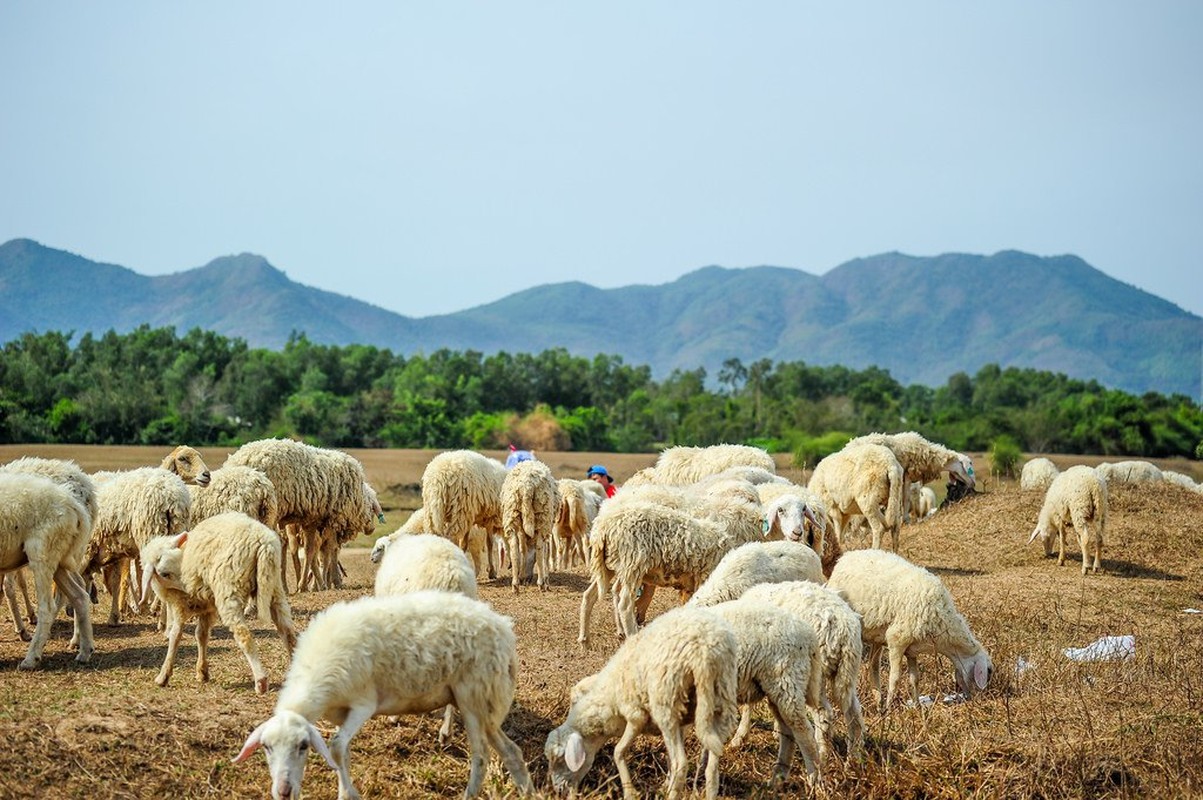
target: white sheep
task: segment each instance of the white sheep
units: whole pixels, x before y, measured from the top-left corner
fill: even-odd
[[[818,747],[820,763],[824,760],[832,739],[833,700],[841,710],[847,730],[848,755],[857,758],[864,754],[864,719],[857,688],[863,654],[862,619],[839,594],[829,588],[810,581],[786,582],[758,584],[748,589],[740,599],[747,602],[778,607],[810,624],[816,635],[820,652],[823,687],[820,699]],[[730,744],[737,747],[750,728],[750,715],[745,707],[738,732]]]
[[[1108,484],[1095,470],[1083,465],[1075,465],[1059,474],[1049,486],[1040,510],[1036,526],[1028,540],[1029,544],[1039,536],[1043,540],[1046,557],[1052,553],[1052,537],[1056,535],[1059,545],[1058,565],[1065,565],[1066,528],[1072,527],[1077,535],[1082,555],[1081,572],[1086,575],[1091,554],[1093,558],[1092,570],[1097,573],[1100,568],[1108,511]]]
[[[812,581],[821,585],[825,580],[819,556],[810,548],[800,542],[790,541],[747,542],[726,553],[714,569],[689,600],[688,605],[707,607],[739,598],[755,584],[791,581]]]
[[[808,707],[819,711],[822,703],[823,669],[817,637],[811,625],[780,608],[754,600],[735,599],[712,605],[709,609],[729,624],[736,636],[738,655],[737,673],[738,677],[737,701],[745,710],[761,700],[766,700],[777,723],[778,757],[770,788],[777,788],[788,776],[795,745],[800,753],[810,782],[821,782],[821,763],[816,746],[816,736],[808,715]]]
[[[781,538],[804,542],[819,554],[825,575],[829,574],[831,568],[842,552],[838,537],[826,535],[829,525],[829,515],[825,502],[810,488],[788,482],[759,484],[755,487],[770,526],[765,538],[772,539]],[[791,495],[801,500],[809,514],[803,513],[799,516],[796,505],[775,505],[780,497]]]
[[[1124,483],[1130,484],[1161,481],[1163,477],[1161,470],[1147,461],[1133,460],[1112,463],[1106,462],[1100,464],[1095,467],[1098,474],[1110,484]]]
[[[904,481],[903,469],[890,449],[879,444],[859,444],[828,455],[817,464],[808,486],[826,505],[834,536],[843,543],[845,529],[852,517],[859,515],[865,518],[872,532],[872,547],[880,548],[884,531],[890,530],[892,549],[897,550],[899,531],[901,524]]]
[[[230,511],[239,511],[272,528],[276,527],[279,516],[279,506],[276,491],[269,478],[261,470],[242,466],[224,466],[211,472],[209,481],[206,485],[191,484],[187,486],[191,501],[190,521],[195,523],[214,515]]]
[[[306,572],[299,588],[307,590],[311,581],[316,589],[343,588],[342,571],[338,558],[342,546],[359,535],[372,535],[378,522],[384,522],[383,511],[376,492],[365,480],[362,484],[361,504],[357,513],[348,504],[342,524],[318,529],[305,528],[302,548],[306,555]],[[326,450],[319,455],[323,458],[344,461],[353,457],[335,450]]]
[[[157,536],[142,547],[141,558],[144,570],[142,590],[144,599],[148,599],[151,586],[167,608],[167,655],[154,683],[165,687],[171,677],[184,622],[197,618],[196,636],[198,649],[196,674],[199,681],[209,680],[207,649],[210,630],[218,617],[230,631],[251,667],[256,693],[266,693],[268,676],[260,660],[253,635],[246,623],[243,610],[253,599],[262,622],[274,624],[288,652],[292,653],[297,639],[282,581],[282,545],[278,533],[240,512],[226,512],[201,521],[191,531],[175,536]]]
[[[913,431],[892,434],[874,433],[852,439],[845,445],[845,449],[868,443],[886,446],[891,450],[903,468],[905,481],[926,484],[938,479],[941,472],[947,472],[950,480],[963,485],[972,491],[976,481],[971,459],[965,455],[933,442]]]
[[[693,484],[707,477],[733,468],[746,467],[755,467],[769,473],[776,474],[776,465],[771,455],[761,448],[745,445],[721,444],[704,447],[678,446],[668,448],[662,451],[650,473],[645,474],[657,484],[683,486]]]
[[[990,656],[973,634],[957,608],[950,592],[936,575],[894,553],[877,550],[857,550],[845,554],[836,565],[827,584],[829,589],[840,592],[862,619],[862,636],[868,648],[869,674],[883,711],[892,704],[906,659],[913,700],[919,702],[917,655],[933,652],[947,657],[953,664],[957,688],[967,697],[986,687],[992,672]],[[888,693],[882,697],[880,679],[880,659],[883,649],[887,649],[890,666]]]
[[[1021,490],[1038,490],[1045,491],[1059,473],[1058,469],[1050,459],[1043,457],[1036,457],[1025,462],[1021,471],[1020,484]]]
[[[687,760],[683,726],[693,721],[697,737],[710,755],[706,769],[706,797],[712,800],[718,793],[718,758],[737,724],[738,646],[734,632],[724,620],[706,609],[685,607],[669,610],[623,643],[600,671],[579,681],[572,690],[571,705],[566,721],[549,734],[544,747],[552,782],[557,791],[576,790],[604,742],[619,736],[612,755],[626,797],[638,797],[624,755],[636,736],[651,722],[659,729],[665,743],[669,763],[666,796],[671,800],[679,796],[685,787]]]
[[[399,596],[362,598],[332,605],[315,616],[301,636],[271,717],[252,731],[234,762],[243,762],[261,746],[265,749],[275,799],[299,797],[307,757],[312,746],[338,774],[339,798],[359,798],[349,771],[349,742],[373,715],[424,713],[453,703],[460,711],[469,741],[471,762],[464,798],[476,797],[483,785],[489,746],[498,753],[520,792],[527,794],[534,790],[521,750],[501,729],[513,701],[519,661],[511,621],[477,600],[446,592],[424,591]],[[313,723],[322,717],[340,726],[328,747]]]
[[[203,487],[208,485],[211,478],[211,473],[199,452],[190,446],[183,445],[177,447],[163,459],[159,467],[177,475],[186,483]]]
[[[759,504],[752,491],[750,499],[742,493],[720,495],[698,503],[684,510],[638,499],[613,499],[604,504],[594,523],[590,546],[591,585],[583,593],[580,617],[579,643],[587,645],[593,604],[615,586],[615,615],[619,636],[629,636],[637,630],[636,594],[641,588],[646,599],[651,586],[672,586],[687,599],[709,575],[727,552],[742,544],[763,539],[763,521]]]
[[[1162,475],[1164,482],[1171,483],[1186,488],[1197,493],[1203,493],[1203,485],[1201,485],[1189,476],[1179,472],[1170,470],[1163,470]]]
[[[935,492],[931,487],[923,486],[920,490],[919,515],[922,519],[930,516],[936,512],[938,505],[937,497]]]
[[[102,570],[103,581],[111,597],[108,625],[117,625],[120,621],[122,576],[129,561],[138,557],[140,549],[154,537],[177,534],[187,528],[191,520],[191,498],[187,487],[179,475],[160,467],[145,467],[124,471],[105,471],[94,473],[98,509],[87,550],[84,575],[89,576]]]
[[[567,478],[556,481],[559,501],[551,538],[553,563],[557,570],[588,562],[586,553],[592,524],[605,498],[604,488],[594,480],[583,481]]]
[[[502,463],[470,450],[457,450],[439,453],[427,464],[421,479],[423,503],[431,530],[456,542],[473,560],[478,577],[486,571],[490,579],[497,576],[491,548],[486,540],[482,548],[480,540],[469,538],[474,525],[483,528],[488,537],[503,537],[500,502],[501,488],[507,473]]]
[[[543,461],[527,460],[518,463],[506,473],[501,489],[500,504],[503,530],[507,540],[511,565],[511,579],[513,592],[518,591],[520,581],[529,573],[529,562],[533,561],[534,576],[539,589],[546,591],[549,587],[551,537],[559,506],[558,487],[550,469]]]
[[[57,586],[74,610],[79,651],[75,660],[81,664],[90,661],[94,647],[92,631],[90,602],[80,573],[89,539],[90,518],[88,512],[68,488],[43,475],[12,472],[0,474],[0,572],[8,572],[27,565],[32,576],[38,603],[37,622],[25,657],[19,664],[19,669],[34,669],[40,664],[56,610],[51,588]]]

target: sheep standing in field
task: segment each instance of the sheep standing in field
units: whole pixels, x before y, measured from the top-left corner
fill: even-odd
[[[1029,460],[1024,464],[1021,472],[1020,483],[1021,490],[1036,490],[1045,491],[1060,472],[1050,459],[1042,457],[1038,457]]]
[[[595,481],[589,480],[561,479],[556,483],[559,501],[551,538],[553,563],[557,570],[588,562],[586,554],[591,527],[605,497],[603,488]],[[588,488],[586,484],[596,487],[600,492]]]
[[[469,536],[474,525],[483,528],[489,537],[504,537],[500,504],[501,490],[507,471],[502,463],[470,450],[457,450],[440,453],[433,458],[424,470],[421,482],[423,504],[431,530],[456,542],[473,560],[478,577],[486,571],[489,579],[496,578],[496,568],[488,538],[483,543]]]
[[[1044,543],[1046,557],[1052,554],[1052,537],[1056,535],[1059,545],[1058,565],[1065,565],[1066,528],[1072,527],[1078,536],[1082,556],[1081,573],[1086,575],[1090,555],[1093,554],[1093,572],[1099,572],[1108,510],[1108,484],[1095,470],[1083,465],[1076,465],[1059,474],[1050,485],[1045,495],[1036,526],[1028,540],[1029,544],[1039,536]]]
[[[795,746],[800,753],[810,782],[814,784],[821,781],[821,763],[816,746],[816,736],[808,715],[808,708],[821,709],[823,674],[818,640],[811,626],[787,611],[756,601],[735,599],[710,606],[709,610],[727,622],[735,633],[738,650],[737,674],[738,678],[737,701],[745,710],[764,698],[767,702],[777,723],[778,757],[771,785],[776,790],[787,777]]]
[[[351,512],[345,519],[345,524],[319,530],[305,529],[304,548],[306,555],[306,572],[301,588],[308,589],[311,579],[316,589],[343,588],[342,573],[338,558],[341,547],[359,535],[372,535],[377,522],[384,523],[383,511],[376,492],[365,480],[362,485],[361,504],[358,513]],[[337,451],[328,451],[322,455],[329,458],[349,459],[353,458]]]
[[[594,523],[590,548],[591,584],[582,595],[579,642],[587,646],[593,604],[615,586],[615,614],[620,636],[631,636],[637,628],[636,594],[642,586],[645,599],[651,586],[669,586],[678,589],[686,600],[711,573],[727,552],[742,544],[763,539],[763,519],[754,491],[743,493],[724,494],[699,502],[686,510],[639,499],[614,499],[604,504]]]
[[[917,655],[932,652],[944,655],[953,663],[957,688],[967,697],[985,688],[992,672],[991,657],[974,636],[965,619],[957,610],[951,594],[937,576],[894,553],[875,550],[859,550],[846,553],[837,564],[827,584],[829,589],[840,592],[861,617],[863,639],[868,648],[870,678],[884,712],[893,702],[905,658],[914,702],[919,700]],[[880,660],[883,648],[887,650],[890,664],[888,693],[882,697],[880,681]]]
[[[819,762],[823,761],[832,745],[833,700],[841,709],[847,730],[848,755],[857,759],[864,753],[864,725],[862,708],[857,689],[863,654],[861,618],[839,594],[820,584],[808,581],[757,584],[748,589],[740,599],[749,603],[775,606],[790,613],[811,626],[816,636],[820,653],[823,690],[819,699],[818,738]],[[749,732],[751,721],[749,708],[745,705],[739,729],[731,744],[736,747]]]
[[[501,488],[500,501],[502,524],[509,548],[513,592],[518,592],[519,583],[529,573],[528,559],[533,562],[535,580],[540,590],[547,591],[550,570],[549,561],[552,535],[559,504],[557,484],[550,469],[545,463],[535,460],[526,460],[515,465],[506,475]]]
[[[190,446],[183,445],[177,447],[163,459],[159,467],[179,476],[187,484],[193,484],[203,487],[209,484],[211,477],[210,471],[199,452]]]
[[[941,472],[947,472],[949,480],[972,490],[975,485],[975,475],[971,459],[965,455],[928,440],[916,432],[908,431],[894,434],[874,433],[852,439],[845,445],[845,449],[853,448],[863,444],[878,444],[889,448],[903,468],[905,481],[926,484],[939,479]]]
[[[278,507],[278,527],[294,525],[306,531],[312,543],[306,553],[306,575],[322,589],[330,570],[320,571],[317,564],[318,536],[332,536],[339,542],[343,537],[356,535],[372,527],[372,511],[365,498],[366,477],[361,463],[347,454],[286,439],[264,439],[242,445],[225,460],[224,467],[242,466],[257,469],[266,475],[276,492]],[[337,580],[337,563],[332,569]]]
[[[688,601],[690,606],[707,607],[739,598],[753,585],[791,581],[811,581],[821,585],[825,580],[821,563],[817,554],[803,543],[791,541],[768,541],[743,544],[726,553],[715,568]]]
[[[668,448],[661,452],[654,467],[647,475],[653,482],[663,485],[685,486],[696,483],[710,476],[735,468],[754,467],[771,474],[776,474],[776,466],[772,456],[763,449],[745,445],[721,444],[705,447],[676,446]]]
[[[87,550],[84,574],[89,575],[102,570],[103,581],[111,597],[108,625],[119,625],[121,605],[120,586],[126,564],[138,557],[140,549],[154,537],[177,534],[187,528],[191,519],[191,498],[185,483],[177,474],[159,467],[144,467],[126,471],[94,473],[98,509]]]
[[[0,467],[0,474],[34,474],[43,476],[66,488],[87,512],[89,531],[98,513],[95,483],[74,461],[27,456],[16,459]],[[24,579],[24,569],[7,572],[3,579],[3,590],[8,596],[16,630],[22,641],[30,641],[30,635],[18,610],[16,596],[18,590],[23,597],[27,620],[36,626],[37,618],[30,601],[28,588]],[[78,645],[78,629],[72,643]]]
[[[32,576],[38,603],[37,622],[25,657],[19,664],[19,669],[33,669],[39,665],[56,610],[51,587],[57,586],[75,612],[79,650],[76,661],[83,664],[90,661],[93,651],[90,602],[80,572],[89,539],[90,518],[88,512],[68,488],[42,475],[12,472],[0,474],[0,573],[6,573],[27,565]]]
[[[260,660],[253,635],[244,618],[243,610],[253,599],[262,622],[274,624],[288,652],[292,653],[297,638],[282,580],[282,543],[275,531],[240,512],[226,512],[199,522],[191,531],[175,536],[157,536],[142,547],[141,556],[144,572],[142,591],[146,600],[152,586],[167,608],[167,655],[154,683],[166,687],[173,670],[184,622],[196,616],[197,663],[196,674],[199,681],[209,680],[207,648],[210,631],[217,618],[229,629],[250,665],[257,694],[267,692],[268,676]]]
[[[835,537],[843,542],[845,527],[853,516],[862,515],[869,524],[872,534],[872,547],[880,548],[884,531],[890,530],[892,549],[897,550],[901,523],[904,481],[903,469],[890,449],[879,444],[860,444],[826,456],[816,466],[808,486],[826,505]]]
[[[452,593],[424,591],[399,596],[366,598],[334,604],[314,617],[301,636],[271,718],[255,728],[233,762],[243,762],[262,746],[266,752],[274,798],[299,797],[309,749],[317,751],[338,774],[339,798],[358,798],[349,770],[349,742],[373,715],[424,713],[451,704],[460,710],[470,745],[470,774],[463,797],[470,798],[481,792],[490,747],[498,753],[520,792],[527,795],[534,790],[521,750],[500,728],[512,705],[519,665],[511,620],[492,611],[487,604]],[[340,726],[327,747],[314,724],[321,717]]]
[[[1107,462],[1101,463],[1095,468],[1100,477],[1110,484],[1115,484],[1119,483],[1130,484],[1161,481],[1163,477],[1161,469],[1146,461],[1130,460],[1111,463]]]
[[[572,689],[571,704],[566,721],[548,735],[545,746],[551,780],[558,791],[571,790],[574,794],[604,742],[619,736],[612,755],[626,797],[638,797],[624,756],[637,735],[651,722],[660,730],[669,756],[667,797],[672,800],[684,790],[688,760],[682,726],[693,721],[696,735],[710,755],[706,768],[706,798],[713,800],[718,792],[718,759],[737,722],[738,644],[730,625],[707,609],[679,608],[666,612],[623,643],[599,672],[580,681]]]

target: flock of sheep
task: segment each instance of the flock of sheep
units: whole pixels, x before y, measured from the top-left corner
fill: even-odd
[[[863,758],[865,726],[856,684],[864,663],[883,712],[894,702],[905,667],[912,697],[918,699],[918,654],[945,655],[965,698],[986,687],[992,663],[938,576],[896,554],[902,520],[932,514],[935,504],[923,485],[944,477],[971,490],[975,480],[971,459],[911,432],[862,436],[819,463],[806,487],[780,477],[766,451],[741,445],[666,449],[654,465],[633,475],[611,500],[592,480],[555,479],[548,465],[534,458],[509,467],[473,451],[448,451],[432,458],[422,476],[422,505],[399,530],[376,541],[374,596],[336,604],[317,614],[298,637],[286,594],[290,563],[296,590],[342,586],[339,547],[384,520],[381,507],[359,461],[339,451],[276,439],[248,443],[211,472],[193,448],[178,447],[157,467],[87,474],[71,461],[25,457],[0,466],[0,569],[18,633],[31,641],[21,669],[38,667],[56,612],[69,605],[79,663],[93,655],[90,585],[99,578],[111,596],[110,623],[117,624],[124,609],[156,605],[168,648],[156,684],[169,682],[184,623],[196,619],[197,677],[206,681],[208,633],[217,621],[229,628],[250,666],[256,691],[266,693],[269,681],[245,618],[252,611],[277,630],[292,659],[272,716],[251,732],[235,762],[265,750],[275,798],[298,797],[308,754],[313,749],[337,772],[340,798],[357,797],[349,769],[349,742],[371,717],[445,710],[440,742],[453,733],[457,711],[471,752],[466,798],[480,793],[491,749],[522,793],[534,790],[522,752],[501,728],[514,700],[518,662],[513,624],[477,598],[477,581],[508,570],[513,592],[527,581],[545,591],[551,571],[585,563],[591,579],[580,600],[579,643],[589,648],[593,606],[612,592],[618,647],[602,669],[573,686],[567,720],[549,734],[544,750],[555,789],[576,791],[602,746],[614,739],[613,760],[627,796],[637,794],[624,756],[633,739],[651,724],[661,733],[668,756],[668,797],[680,796],[687,778],[684,728],[690,724],[703,747],[707,798],[717,796],[720,755],[747,736],[751,706],[765,699],[776,721],[779,746],[773,786],[786,779],[797,751],[810,783],[819,785],[838,718],[846,729],[846,757]],[[1098,570],[1106,518],[1107,482],[1170,478],[1141,461],[1058,470],[1042,458],[1026,464],[1020,486],[1047,490],[1032,538],[1043,537],[1047,555],[1070,528],[1078,534],[1085,574],[1089,551]],[[30,637],[17,604],[23,566],[31,574],[37,599],[36,628]],[[683,605],[645,622],[656,589],[677,590]],[[860,527],[867,527],[872,547],[843,551]],[[339,726],[327,744],[314,724],[321,718]],[[881,655],[890,663],[887,688],[880,683]]]

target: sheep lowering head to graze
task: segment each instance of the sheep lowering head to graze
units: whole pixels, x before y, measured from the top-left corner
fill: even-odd
[[[941,472],[947,472],[950,481],[972,491],[976,482],[972,461],[968,456],[931,441],[913,431],[892,434],[874,433],[852,439],[844,447],[853,447],[866,443],[878,444],[888,447],[894,454],[903,468],[905,481],[926,484],[939,478]]]
[[[1046,557],[1052,554],[1052,539],[1056,535],[1059,545],[1058,565],[1064,565],[1066,529],[1072,527],[1077,534],[1082,555],[1081,572],[1086,575],[1091,555],[1093,555],[1093,572],[1099,572],[1108,511],[1108,494],[1107,481],[1100,477],[1096,470],[1083,465],[1076,465],[1059,474],[1048,487],[1035,528],[1028,540],[1029,544],[1038,537],[1042,538]]]
[[[1021,490],[1046,490],[1059,473],[1058,469],[1050,459],[1042,457],[1037,457],[1025,462],[1021,471],[1020,486]]]
[[[541,590],[547,591],[550,569],[551,539],[559,506],[558,486],[550,468],[543,462],[536,460],[526,460],[518,463],[506,473],[500,492],[500,507],[503,530],[506,536],[511,564],[512,590],[517,593],[521,579],[527,577],[532,567],[536,582]]]
[[[210,482],[211,476],[210,471],[199,452],[190,446],[182,445],[177,447],[163,459],[160,467],[176,474],[186,483],[193,483],[199,486],[206,486]]]
[[[663,485],[685,486],[696,483],[708,477],[732,468],[755,467],[765,472],[775,474],[776,466],[772,456],[761,448],[746,445],[720,444],[706,447],[674,446],[662,451],[653,469],[644,475],[654,482]]]

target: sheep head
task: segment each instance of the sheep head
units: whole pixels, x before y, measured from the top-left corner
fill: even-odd
[[[290,711],[278,711],[275,715],[260,725],[249,735],[240,752],[232,759],[232,763],[242,763],[260,748],[264,749],[272,782],[271,793],[273,800],[287,800],[301,796],[301,785],[310,749],[317,751],[334,770],[338,769],[327,746],[316,727],[301,715]]]
[[[201,487],[207,486],[211,479],[211,474],[209,469],[198,451],[189,446],[178,446],[163,459],[160,467],[176,474],[186,482],[192,482]]]
[[[945,463],[943,469],[947,471],[951,480],[962,484],[972,490],[976,485],[975,475],[971,459],[965,455],[957,453]]]

